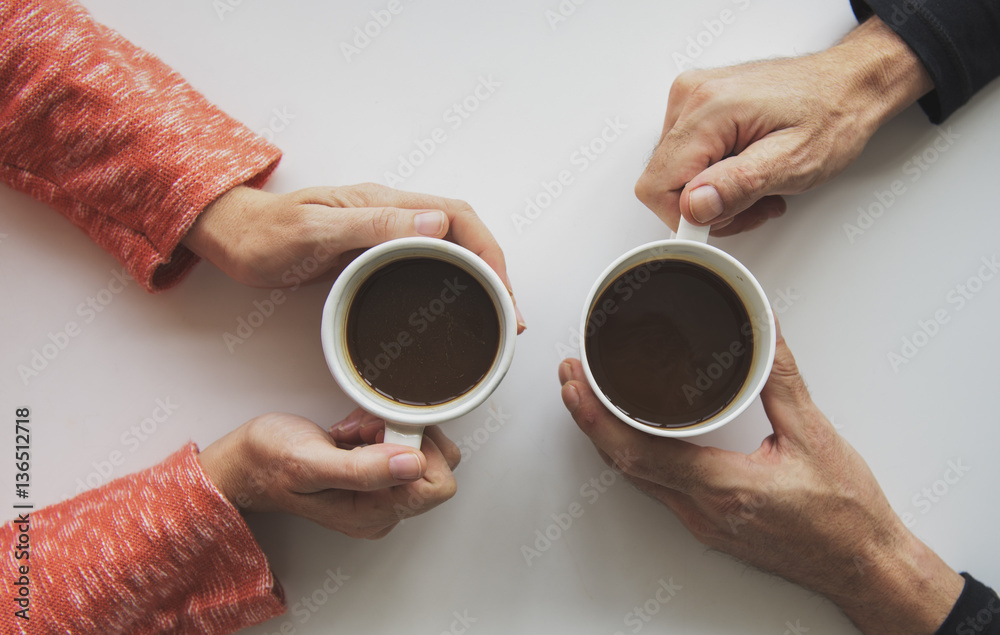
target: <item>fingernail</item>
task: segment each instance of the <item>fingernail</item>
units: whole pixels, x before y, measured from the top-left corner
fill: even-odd
[[[437,236],[441,234],[444,227],[445,219],[445,214],[440,211],[432,211],[418,214],[414,217],[414,226],[417,233],[426,236]]]
[[[515,301],[514,307],[516,319],[518,327],[522,330],[527,328],[525,321],[521,312]]]
[[[699,222],[706,223],[712,221],[723,213],[724,209],[724,204],[717,190],[711,185],[705,185],[697,188],[690,193],[689,198],[689,205],[692,216]]]
[[[561,385],[565,384],[571,379],[572,375],[572,368],[569,362],[562,362],[559,367],[558,371],[558,375]]]
[[[394,479],[402,481],[412,481],[421,477],[421,469],[419,457],[412,453],[408,453],[392,457],[389,461],[389,465],[390,473]]]
[[[564,404],[571,413],[575,411],[579,406],[580,402],[580,396],[578,391],[574,385],[567,385],[563,387],[562,394]]]
[[[782,338],[782,334],[781,330],[780,321],[775,317],[776,340],[781,340]]]
[[[362,413],[358,412],[353,414],[339,424],[333,427],[335,430],[341,433],[351,433],[360,428]]]

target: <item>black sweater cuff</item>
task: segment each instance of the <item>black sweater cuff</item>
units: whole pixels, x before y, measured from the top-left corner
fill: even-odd
[[[936,89],[920,99],[919,103],[933,123],[940,123],[968,101],[975,93],[1000,74],[1000,0],[851,0],[852,8],[860,22],[875,14],[899,35],[915,53],[927,70]]]
[[[994,591],[973,578],[969,573],[961,573],[966,581],[961,595],[947,618],[935,635],[1000,635],[1000,599]]]

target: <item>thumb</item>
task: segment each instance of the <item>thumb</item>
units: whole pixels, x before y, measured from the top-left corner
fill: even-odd
[[[708,167],[686,184],[680,196],[679,207],[686,220],[700,224],[717,223],[730,218],[746,210],[765,197],[774,194],[791,193],[798,190],[790,185],[796,177],[793,173],[783,171],[777,168],[787,162],[778,159],[787,153],[781,135],[772,134],[752,144],[738,155],[726,158]],[[774,200],[775,207],[782,204]]]
[[[387,444],[370,445],[347,451],[331,445],[319,447],[306,458],[305,473],[309,474],[309,481],[306,485],[313,491],[336,489],[356,491],[373,491],[411,482],[422,478],[428,463],[421,452],[402,446]]]
[[[447,216],[442,210],[420,209],[407,209],[391,207],[377,208],[349,208],[338,210],[334,229],[336,242],[342,251],[367,248],[397,238],[420,236],[442,238],[448,233],[449,221]]]
[[[761,400],[776,436],[803,440],[814,426],[831,426],[825,417],[814,404],[796,363],[795,359],[778,327],[774,361],[770,375],[761,393]]]

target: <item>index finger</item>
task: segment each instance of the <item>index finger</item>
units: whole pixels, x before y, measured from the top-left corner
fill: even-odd
[[[676,230],[675,224],[682,214],[681,196],[687,184],[712,165],[725,158],[733,148],[735,133],[729,120],[711,116],[715,113],[699,113],[700,120],[692,121],[681,121],[665,134],[636,185],[636,193],[640,200],[663,220]]]
[[[732,468],[730,453],[710,447],[702,447],[677,439],[658,437],[641,432],[620,420],[602,404],[589,386],[579,360],[570,359],[563,362],[570,365],[569,380],[563,385],[562,398],[577,424],[599,450],[607,454],[623,473],[690,495],[725,480],[723,474]]]

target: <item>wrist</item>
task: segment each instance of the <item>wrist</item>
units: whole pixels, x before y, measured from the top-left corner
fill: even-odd
[[[824,52],[834,66],[847,73],[846,77],[850,92],[857,98],[853,106],[865,114],[865,123],[874,131],[933,89],[933,82],[922,63],[912,49],[887,25],[877,17],[872,17],[860,25],[845,37],[840,43]]]
[[[236,448],[231,447],[233,443],[233,432],[224,437],[214,442],[196,456],[202,470],[220,493],[239,510],[243,510],[240,504],[240,489],[239,464],[236,459],[239,455]]]
[[[182,241],[185,246],[232,277],[244,279],[245,259],[244,254],[251,239],[258,213],[275,195],[243,185],[238,185],[225,192],[208,204],[195,221]]]
[[[884,635],[900,634],[913,635],[933,635],[944,622],[964,588],[964,579],[926,545],[910,532],[897,520],[899,527],[898,538],[890,548],[874,545],[867,555],[855,558],[854,583],[848,592],[828,595],[864,633]]]

